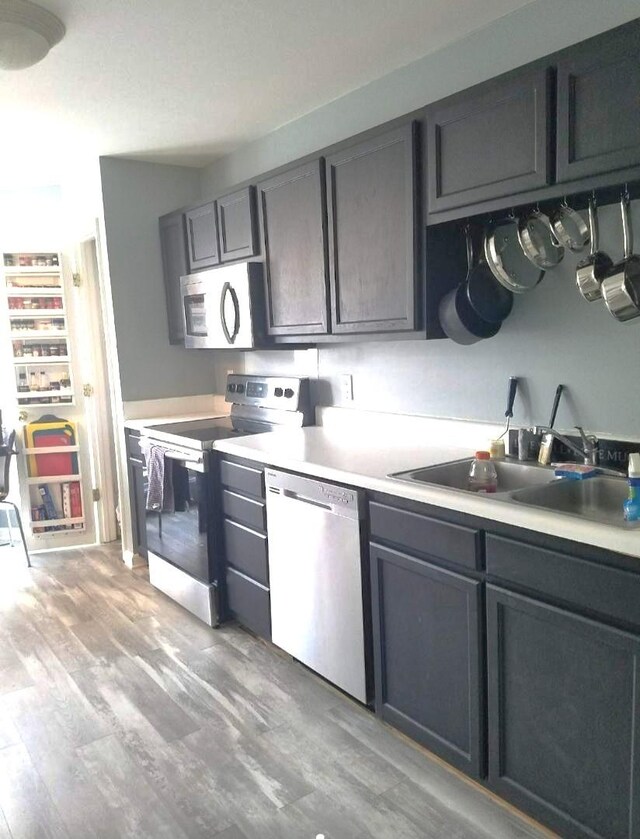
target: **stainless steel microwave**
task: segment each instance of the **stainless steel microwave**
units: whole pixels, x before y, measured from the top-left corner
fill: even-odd
[[[182,313],[186,348],[221,348],[250,349],[260,345],[264,335],[264,301],[262,264],[257,262],[242,262],[181,277]]]

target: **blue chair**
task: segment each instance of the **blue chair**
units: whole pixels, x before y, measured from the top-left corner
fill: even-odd
[[[15,515],[23,544],[28,567],[31,567],[31,564],[24,532],[18,507],[12,502],[7,500],[9,489],[11,458],[17,453],[14,447],[15,441],[15,431],[12,431],[5,444],[0,444],[0,510],[6,511],[9,536],[9,545],[14,546],[11,518],[12,510]]]

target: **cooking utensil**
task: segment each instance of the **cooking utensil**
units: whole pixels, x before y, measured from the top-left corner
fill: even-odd
[[[536,286],[544,276],[544,272],[532,265],[530,261],[526,258],[520,246],[518,238],[518,225],[515,216],[510,217],[489,227],[485,233],[484,242],[484,254],[486,262],[493,275],[508,291],[519,294],[527,292]]]
[[[548,431],[543,435],[542,431],[536,429],[536,435],[540,438],[538,458],[538,462],[543,465],[549,465],[551,458],[554,439],[554,435]],[[548,427],[548,429],[552,429],[554,425],[561,396],[565,386],[561,384],[557,386]]]
[[[488,323],[499,324],[503,322],[510,313],[513,307],[513,294],[497,281],[486,262],[480,261],[470,271],[466,280],[468,300],[472,308],[479,317]]]
[[[557,266],[564,256],[564,247],[557,241],[549,218],[536,207],[529,215],[520,217],[517,222],[518,234],[518,240],[525,255],[537,268],[545,270]]]
[[[505,427],[501,435],[496,439],[500,440],[508,433],[510,426],[510,422],[513,416],[513,408],[518,385],[518,377],[510,377],[509,381],[508,392],[507,405],[505,413],[506,421]]]
[[[565,386],[563,384],[559,384],[556,390],[552,407],[550,418],[548,425],[549,428],[553,428],[555,421],[561,397],[563,391]]]
[[[576,284],[581,294],[587,301],[591,302],[602,298],[601,284],[604,278],[611,270],[613,263],[610,257],[605,253],[598,250],[599,236],[596,199],[594,193],[589,200],[588,211],[590,235],[590,252],[588,257],[580,262],[576,269]]]
[[[499,331],[501,323],[490,323],[481,318],[474,309],[469,302],[467,280],[472,272],[473,262],[473,244],[470,230],[467,225],[465,230],[467,253],[467,275],[464,281],[442,298],[439,308],[440,323],[445,334],[456,343],[463,345],[471,345],[485,338],[492,337]]]
[[[624,256],[622,260],[613,266],[602,283],[602,294],[606,305],[609,311],[618,321],[625,322],[640,316],[640,256],[633,254],[633,235],[629,211],[629,195],[626,189],[622,195],[620,204],[623,230],[624,250]]]
[[[550,219],[554,235],[559,243],[574,252],[581,252],[590,241],[590,229],[580,214],[575,210],[569,207],[565,199],[559,208],[552,215]]]

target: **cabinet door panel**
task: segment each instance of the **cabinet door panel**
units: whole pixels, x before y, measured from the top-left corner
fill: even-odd
[[[636,22],[621,32],[617,30],[571,49],[558,65],[558,123],[557,142],[558,180],[562,182],[640,165],[640,118],[638,112],[640,93],[640,25]]]
[[[255,192],[253,187],[248,187],[216,200],[220,254],[221,263],[252,257],[256,254],[255,213]]]
[[[489,719],[489,782],[499,794],[556,829],[563,836],[615,839],[638,837],[640,828],[637,812],[639,784],[637,734],[639,719],[638,707],[640,638],[541,603],[488,585],[487,590]]]
[[[188,210],[185,215],[187,231],[189,269],[193,271],[214,266],[220,263],[218,244],[215,202],[211,202],[202,206]]]
[[[322,160],[316,160],[258,184],[259,207],[265,260],[265,278],[268,321],[267,332],[272,335],[322,334],[328,331],[326,236],[325,210],[326,206],[324,174]]]
[[[161,252],[166,300],[169,337],[170,344],[180,344],[184,342],[184,329],[182,313],[182,301],[180,283],[180,277],[189,273],[185,221],[183,212],[178,212],[162,216],[159,221]]]
[[[494,80],[427,108],[428,152],[427,157],[429,214],[543,187],[549,183],[550,157],[549,70],[541,69],[504,80]]]
[[[416,162],[416,124],[412,123],[378,137],[345,149],[327,157],[329,241],[333,333],[363,333],[411,330],[415,328],[418,275],[418,222]]]
[[[408,555],[372,544],[371,548],[374,648],[376,688],[376,711],[387,721],[467,773],[481,778],[484,771],[484,745],[482,731],[483,705],[481,683],[480,583],[431,565]]]

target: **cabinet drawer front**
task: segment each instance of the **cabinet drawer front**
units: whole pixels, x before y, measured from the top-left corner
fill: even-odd
[[[543,69],[506,80],[489,82],[476,89],[465,92],[427,109],[428,137],[428,206],[430,214],[535,189],[547,185],[549,178],[549,70]]]
[[[256,254],[255,209],[255,191],[253,187],[248,187],[216,200],[221,263],[250,257]]]
[[[264,498],[264,483],[263,470],[260,468],[253,468],[223,460],[221,464],[221,481],[223,485],[242,493],[245,493],[260,498]]]
[[[270,595],[268,589],[234,570],[229,568],[226,575],[227,601],[228,609],[238,622],[266,640],[271,640]]]
[[[224,523],[226,558],[227,563],[267,587],[269,580],[268,573],[267,546],[266,536],[255,532],[244,526],[226,519]]]
[[[563,182],[640,165],[640,119],[638,115],[638,102],[640,98],[640,25],[636,22],[622,32],[618,30],[567,51],[567,57],[559,62],[557,70],[558,102],[557,158],[558,181]]]
[[[144,462],[144,457],[140,445],[140,435],[136,432],[126,431],[126,448],[128,456],[137,460],[137,461]]]
[[[484,739],[481,734],[483,713],[483,693],[480,680],[481,662],[480,583],[393,550],[371,543],[371,562],[376,690],[376,711],[386,720],[416,740],[472,775],[482,777],[484,768]]]
[[[262,531],[266,531],[266,517],[265,504],[261,502],[250,499],[226,489],[222,492],[222,501],[224,514],[228,517],[248,526]]]
[[[219,263],[219,254],[215,202],[211,202],[202,206],[188,210],[185,214],[188,248],[189,267],[191,271],[213,266]]]
[[[640,574],[601,565],[586,560],[501,537],[486,534],[486,556],[487,572],[490,576],[548,596],[553,599],[618,620],[640,626]]]
[[[628,839],[639,836],[638,810],[640,782],[638,743],[640,677],[638,673],[640,638],[546,604],[487,585],[488,706],[489,710],[489,783],[497,793],[557,831],[559,835],[589,839]]]
[[[481,568],[480,532],[475,529],[437,520],[426,516],[392,507],[376,502],[370,502],[370,528],[372,537],[383,540],[420,553],[434,559],[473,570]]]

